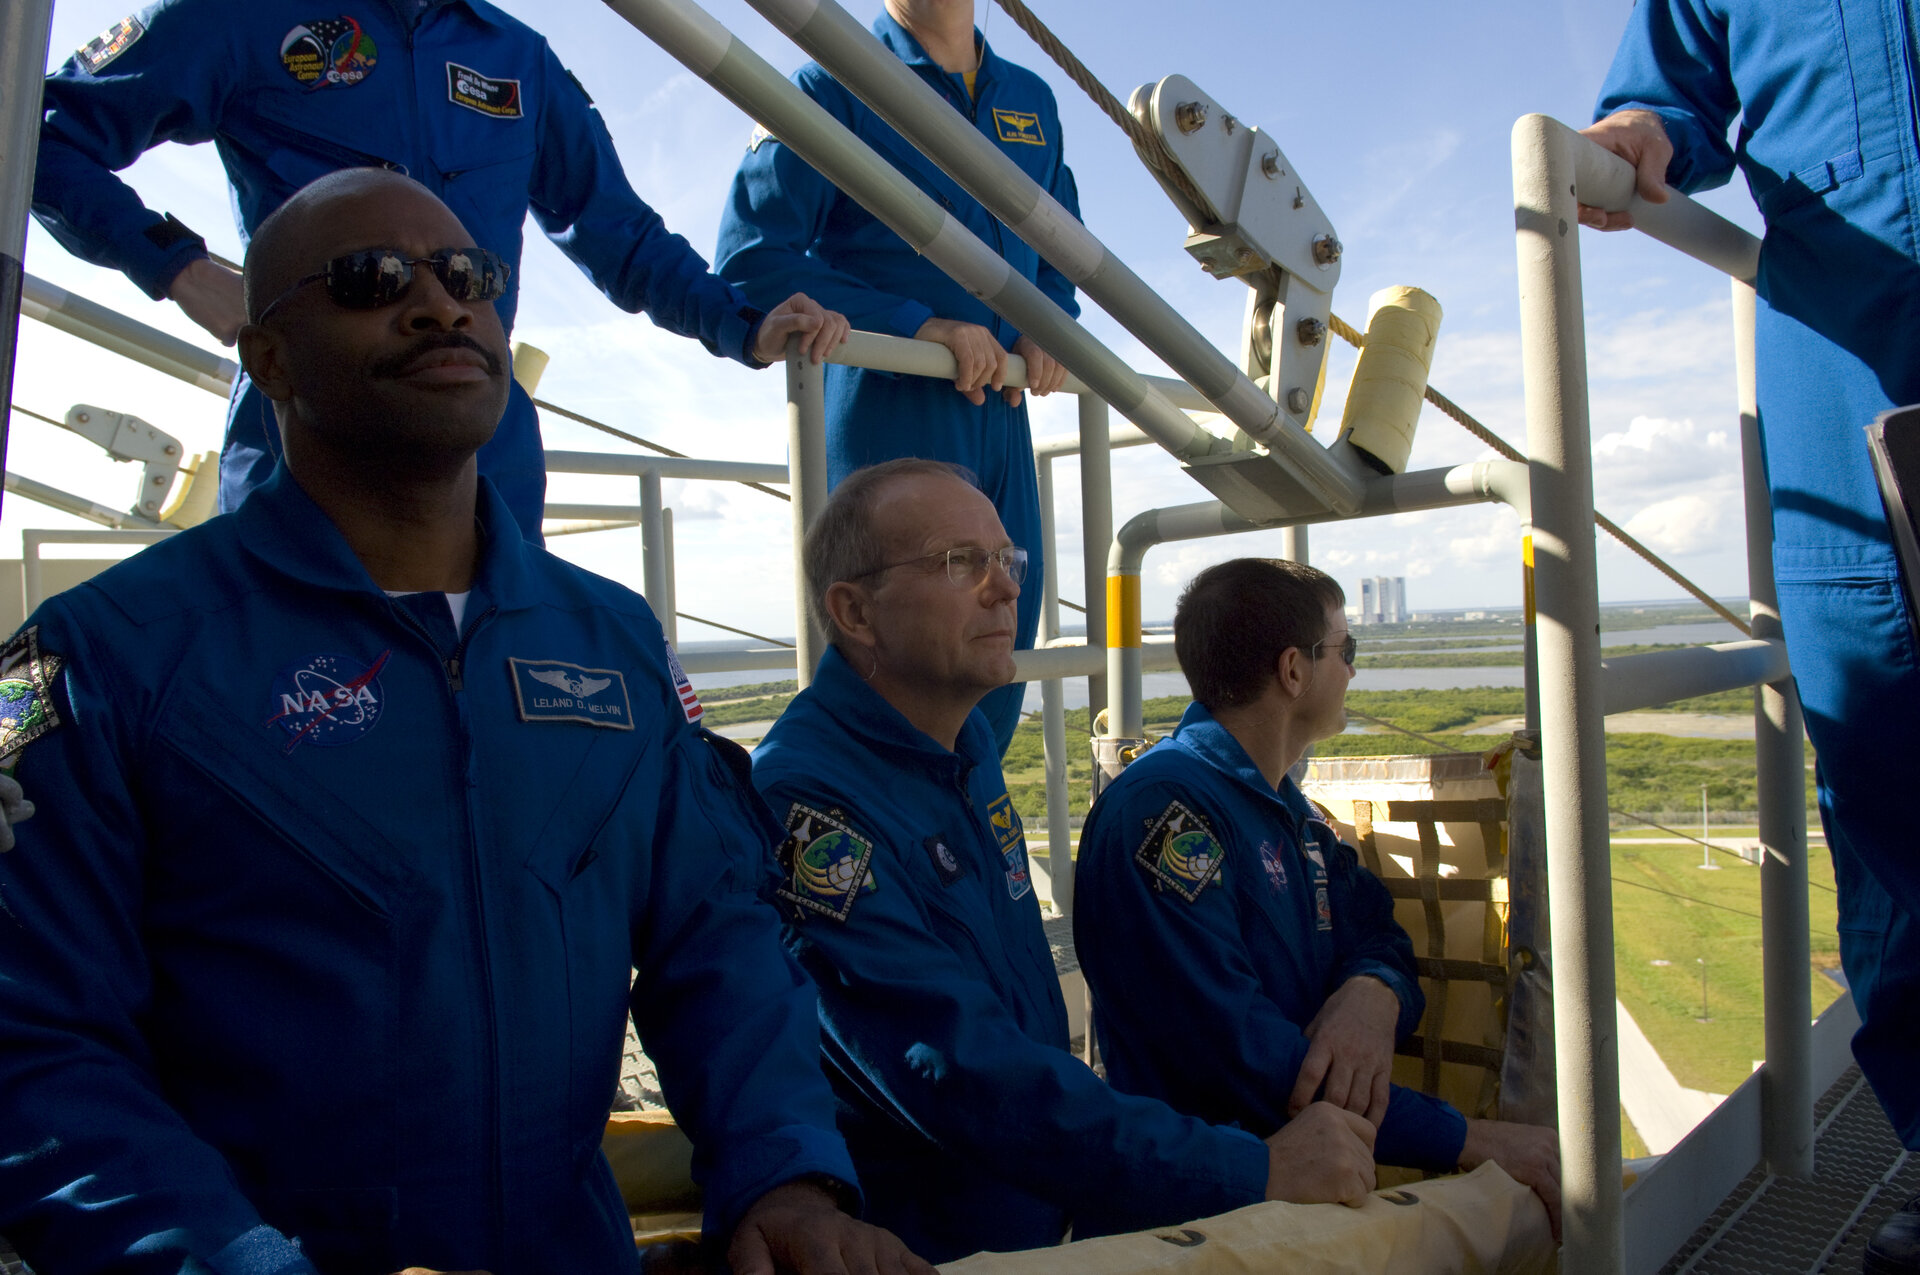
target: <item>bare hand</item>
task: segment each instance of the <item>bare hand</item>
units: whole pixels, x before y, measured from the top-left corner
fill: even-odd
[[[1026,360],[1028,391],[1036,396],[1044,397],[1060,389],[1067,378],[1067,369],[1028,337],[1022,334],[1016,341],[1011,352]],[[1018,406],[1021,390],[1008,388],[1002,392],[1009,406]]]
[[[1648,203],[1666,203],[1669,195],[1664,176],[1675,152],[1662,118],[1652,111],[1631,109],[1617,112],[1581,131],[1583,135],[1634,165],[1636,172],[1636,193]],[[1606,231],[1630,229],[1634,223],[1628,211],[1611,212],[1581,203],[1579,207],[1579,220],[1582,225]]]
[[[1373,1150],[1376,1129],[1360,1116],[1327,1103],[1313,1103],[1265,1141],[1269,1148],[1269,1174],[1265,1198],[1298,1203],[1340,1203],[1358,1207],[1376,1183]]]
[[[916,331],[916,339],[934,341],[947,346],[954,356],[958,366],[954,386],[977,407],[985,403],[985,386],[1000,392],[1004,382],[1007,352],[988,329],[981,325],[940,318],[930,318]],[[1013,391],[1011,402],[1018,402],[1018,391]]]
[[[1460,1157],[1460,1166],[1469,1170],[1490,1159],[1515,1180],[1533,1189],[1546,1207],[1554,1237],[1559,1240],[1561,1232],[1560,1160],[1556,1130],[1549,1128],[1507,1122],[1468,1119],[1466,1139]]]
[[[9,775],[0,774],[0,854],[13,849],[15,844],[13,826],[31,817],[35,812],[34,803],[26,798],[20,784]]]
[[[814,364],[819,364],[839,345],[845,341],[850,330],[850,323],[842,313],[826,309],[803,294],[796,293],[786,299],[767,314],[758,331],[752,353],[757,362],[768,364],[784,359],[788,338],[796,334],[805,337],[801,348]]]
[[[842,1213],[828,1194],[819,1187],[804,1183],[789,1183],[765,1193],[752,1207],[737,1226],[728,1251],[728,1262],[735,1275],[775,1275],[775,1271],[806,1275],[936,1275],[933,1266],[911,1253],[893,1233],[860,1222]]]
[[[194,260],[176,275],[169,287],[168,295],[192,320],[226,346],[234,345],[240,328],[246,321],[243,275],[202,256]]]
[[[1297,1115],[1320,1095],[1327,1102],[1365,1117],[1377,1130],[1386,1113],[1389,1098],[1394,1039],[1400,1008],[1398,997],[1383,981],[1363,974],[1347,980],[1331,995],[1304,1031],[1311,1043],[1289,1100],[1289,1115]]]

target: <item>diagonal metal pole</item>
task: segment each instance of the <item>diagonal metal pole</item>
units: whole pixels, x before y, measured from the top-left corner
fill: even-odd
[[[50,40],[52,0],[9,0],[0,7],[0,405],[11,403],[23,283],[25,246],[41,120],[42,86]],[[4,467],[11,412],[0,411],[0,467]]]

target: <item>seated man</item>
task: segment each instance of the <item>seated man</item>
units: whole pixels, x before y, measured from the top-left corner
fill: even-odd
[[[6,648],[0,750],[41,800],[0,872],[0,1231],[39,1270],[287,1275],[424,1267],[495,1272],[639,1270],[628,1219],[599,1145],[630,1011],[696,1151],[709,1235],[742,1271],[928,1270],[891,1238],[837,1211],[855,1180],[819,1067],[814,994],[781,947],[777,916],[757,897],[774,829],[745,783],[744,757],[688,722],[660,628],[639,596],[532,548],[475,462],[508,393],[499,264],[423,186],[382,170],[349,170],[314,182],[263,224],[249,248],[242,356],[285,431],[285,462],[256,498],[45,603]]]
[[[1342,731],[1354,652],[1339,585],[1317,569],[1285,561],[1240,558],[1202,571],[1181,596],[1175,618],[1176,652],[1195,698],[1174,735],[1140,756],[1099,796],[1084,830],[1076,880],[1075,945],[1092,993],[1102,1059],[1116,1089],[1157,1098],[1198,1117],[1266,1135],[1285,1128],[1317,1097],[1365,1118],[1377,1131],[1377,1162],[1440,1172],[1493,1160],[1540,1195],[1558,1227],[1558,1140],[1551,1129],[1465,1118],[1446,1102],[1389,1083],[1394,1043],[1417,1025],[1423,1008],[1410,940],[1393,918],[1390,895],[1314,810],[1287,773],[1312,743]]]
[[[857,471],[837,488],[806,537],[803,553],[810,593],[833,643],[810,687],[795,699],[755,754],[754,781],[788,827],[779,900],[791,915],[790,944],[818,985],[829,1077],[841,1101],[841,1125],[869,1196],[869,1216],[935,1262],[983,1250],[1018,1250],[1057,1243],[1070,1225],[1081,1236],[1188,1221],[1268,1199],[1358,1202],[1372,1186],[1371,1127],[1357,1115],[1317,1103],[1266,1146],[1250,1133],[1211,1125],[1111,1089],[1070,1053],[1066,1011],[1030,881],[1022,829],[1002,779],[993,732],[977,706],[984,693],[1011,680],[1016,598],[1025,564],[987,499],[952,465],[908,458]]]

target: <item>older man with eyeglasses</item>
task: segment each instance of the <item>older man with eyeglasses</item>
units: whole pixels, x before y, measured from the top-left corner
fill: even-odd
[[[1393,917],[1393,900],[1304,796],[1288,773],[1312,743],[1342,732],[1357,643],[1344,618],[1344,595],[1331,576],[1287,560],[1237,559],[1204,570],[1184,591],[1174,621],[1176,652],[1195,699],[1174,735],[1141,755],[1100,795],[1083,832],[1076,881],[1075,945],[1093,996],[1101,1054],[1115,1088],[1164,1101],[1185,1113],[1267,1135],[1284,1129],[1317,1099],[1362,1117],[1378,1133],[1373,1152],[1378,1163],[1445,1172],[1491,1160],[1538,1192],[1558,1230],[1558,1143],[1551,1129],[1465,1118],[1447,1103],[1389,1082],[1395,1042],[1417,1026],[1423,1007],[1411,942]]]
[[[966,471],[937,461],[897,460],[855,472],[838,487],[805,539],[804,560],[811,596],[833,642],[816,675],[754,753],[754,781],[785,826],[778,902],[789,914],[789,945],[819,986],[826,1070],[841,1102],[840,1122],[868,1197],[868,1216],[933,1261],[1055,1244],[1070,1226],[1078,1237],[1188,1221],[1268,1199],[1357,1202],[1373,1184],[1369,1125],[1356,1114],[1317,1103],[1270,1141],[1179,1114],[1161,1102],[1116,1093],[1070,1052],[1067,1014],[1030,879],[1022,825],[1007,792],[981,697],[1013,679],[1015,604],[1027,561]]]

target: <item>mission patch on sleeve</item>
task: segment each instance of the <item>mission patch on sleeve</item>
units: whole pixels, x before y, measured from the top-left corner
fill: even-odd
[[[52,685],[63,667],[64,657],[40,649],[37,624],[23,629],[0,650],[0,768],[12,769],[23,747],[63,724],[52,694]]]
[[[872,842],[856,834],[846,822],[830,813],[795,802],[786,820],[788,835],[779,850],[779,863],[788,880],[776,891],[780,897],[804,909],[844,923],[858,894],[875,890],[878,884],[871,874]]]
[[[1223,865],[1224,851],[1205,818],[1175,799],[1159,815],[1147,821],[1147,831],[1135,856],[1135,862],[1147,871],[1158,889],[1170,889],[1188,902],[1194,902],[1203,890],[1217,878]]]
[[[116,23],[76,52],[75,58],[90,75],[96,75],[140,39],[145,32],[145,27],[137,16],[130,16]]]

